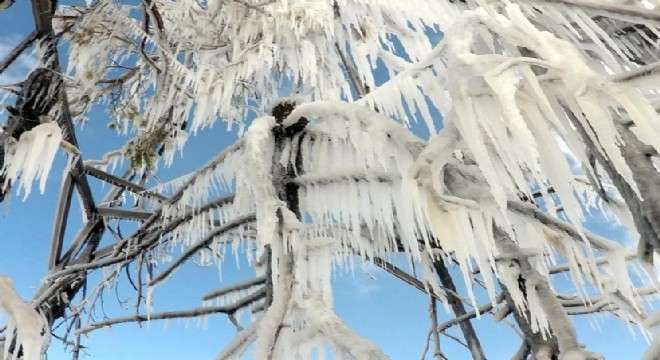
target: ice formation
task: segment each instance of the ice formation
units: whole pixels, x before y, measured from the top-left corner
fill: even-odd
[[[19,191],[23,189],[25,198],[30,194],[33,182],[39,179],[39,189],[42,194],[45,190],[47,179],[53,163],[54,158],[62,140],[62,133],[58,125],[52,122],[48,122],[39,125],[29,131],[23,133],[18,141],[12,144],[5,155],[6,177],[6,182],[1,186],[7,186],[10,182],[14,184],[18,184]]]
[[[5,337],[3,353],[3,359],[11,360],[16,360],[19,352],[14,350],[10,355],[10,349],[14,343],[18,349],[21,346],[23,355],[20,359],[27,360],[41,360],[48,341],[48,327],[45,317],[21,299],[14,289],[14,284],[12,279],[4,275],[0,275],[0,311],[4,311],[9,315],[9,319],[6,330],[4,331]]]

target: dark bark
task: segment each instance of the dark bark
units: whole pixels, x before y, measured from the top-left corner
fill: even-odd
[[[477,335],[470,320],[468,320],[460,323],[459,325],[463,334],[473,359],[478,360],[486,359],[486,357]],[[442,286],[450,290],[454,293],[458,293],[452,278],[442,258],[439,258],[432,263],[435,269],[441,282]],[[467,312],[462,301],[454,296],[447,296],[447,300],[455,316],[458,317],[466,314]]]
[[[21,92],[17,99],[15,106],[8,106],[9,117],[5,126],[5,133],[13,137],[18,140],[23,133],[31,130],[41,123],[40,117],[48,115],[58,102],[58,98],[62,85],[62,79],[60,75],[49,69],[45,68],[37,68],[29,74],[28,78],[23,82]]]

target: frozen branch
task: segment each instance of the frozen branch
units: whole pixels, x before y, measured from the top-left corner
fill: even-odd
[[[259,276],[253,279],[251,279],[228,286],[211,292],[204,295],[202,298],[205,302],[225,295],[234,292],[251,288],[251,287],[265,284],[267,279],[265,275],[263,276]]]
[[[570,264],[559,264],[561,265],[556,265],[548,268],[549,274],[555,274],[563,272],[570,271]],[[592,260],[591,263],[595,265],[600,265],[607,264],[610,260],[605,257],[599,257]],[[627,251],[624,255],[626,260],[637,260],[637,251]]]
[[[475,330],[470,321],[471,318],[467,318],[459,323],[461,331],[466,341],[467,347],[470,351],[474,360],[486,359],[485,353]],[[453,294],[457,291],[454,281],[448,269],[442,256],[438,256],[433,262],[433,266],[443,287],[447,289]],[[462,318],[467,316],[467,312],[463,303],[456,297],[449,297],[447,300],[456,318]],[[481,307],[474,312],[475,316],[479,316],[481,310]]]
[[[85,173],[89,175],[104,181],[115,186],[117,186],[130,191],[138,195],[154,199],[160,201],[166,201],[169,199],[167,197],[161,194],[149,191],[148,189],[131,182],[98,169],[87,164],[84,167]]]
[[[216,357],[216,360],[224,360],[237,359],[245,352],[246,348],[256,340],[257,330],[260,325],[261,319],[256,319],[248,328],[244,329],[238,333],[232,342],[224,348],[222,352]]]
[[[656,10],[651,10],[643,8],[626,5],[621,5],[614,2],[610,2],[589,0],[517,0],[522,2],[542,4],[542,5],[553,4],[558,4],[590,11],[594,13],[610,17],[619,18],[624,20],[641,19],[660,22],[660,13]]]
[[[102,207],[100,205],[97,209],[99,216],[109,219],[122,219],[136,221],[143,221],[147,219],[151,216],[150,212],[135,210],[131,210],[123,209],[108,207]]]
[[[576,359],[586,359],[584,354],[578,343],[575,329],[567,314],[550,285],[549,280],[541,275],[531,264],[528,256],[522,252],[518,245],[503,232],[499,229],[495,229],[497,243],[503,252],[511,255],[517,258],[517,262],[519,269],[519,276],[523,279],[524,283],[523,288],[519,290],[525,294],[527,306],[530,311],[542,311],[546,314],[540,315],[548,322],[553,335],[557,340],[559,353],[561,357],[568,357],[572,356]],[[542,309],[529,309],[531,303],[537,303]],[[506,281],[514,281],[515,284],[516,279],[510,279]]]
[[[131,236],[126,238],[117,244],[110,247],[105,252],[96,254],[97,258],[102,257],[111,252],[114,254],[108,258],[97,260],[92,262],[69,265],[63,269],[50,274],[46,279],[51,281],[60,277],[78,272],[96,269],[132,260],[144,252],[157,244],[162,235],[170,232],[183,223],[192,219],[194,215],[223,205],[233,200],[233,195],[227,195],[210,202],[199,208],[196,212],[190,211],[183,215],[163,225],[157,230],[150,230],[144,229]],[[136,244],[124,253],[121,253],[121,249],[132,242]],[[153,214],[150,219],[154,217]]]
[[[155,320],[160,320],[182,318],[190,318],[203,316],[218,313],[223,313],[227,314],[235,312],[238,309],[245,306],[263,296],[263,293],[257,292],[245,299],[242,299],[239,303],[226,306],[201,307],[190,310],[178,311],[171,311],[167,312],[135,315],[110,319],[90,324],[82,328],[75,332],[76,336],[88,333],[94,330],[118,324],[132,322],[145,322]]]
[[[623,72],[615,74],[610,76],[610,80],[616,82],[625,82],[637,80],[637,79],[653,75],[660,75],[660,61],[642,66],[638,68]]]

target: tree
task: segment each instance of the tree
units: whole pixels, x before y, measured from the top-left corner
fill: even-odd
[[[237,326],[236,338],[217,359],[239,359],[253,342],[255,359],[305,358],[329,344],[337,356],[358,359],[387,359],[386,354],[349,328],[332,310],[331,267],[360,259],[372,262],[429,295],[435,358],[443,358],[439,335],[459,325],[472,358],[486,358],[471,319],[491,311],[498,322],[511,317],[524,337],[515,359],[596,359],[601,357],[581,347],[570,315],[609,312],[653,335],[658,321],[643,298],[656,292],[655,258],[660,246],[660,207],[657,151],[660,147],[657,87],[660,14],[649,1],[593,2],[583,0],[355,1],[144,1],[138,2],[101,1],[54,9],[46,0],[32,0],[36,30],[0,66],[1,71],[36,40],[45,64],[30,77],[55,73],[47,98],[58,100],[26,108],[31,87],[24,83],[11,113],[26,131],[14,141],[5,135],[5,191],[11,182],[25,188],[48,172],[52,154],[60,144],[59,140],[43,148],[37,137],[62,138],[71,154],[70,167],[63,184],[51,247],[50,273],[27,307],[9,291],[0,295],[11,319],[5,334],[5,351],[31,360],[43,327],[51,329],[59,318],[70,326],[63,339],[73,338],[73,357],[78,358],[82,334],[117,323],[225,313]],[[217,252],[233,244],[246,244],[238,254],[251,259],[256,277],[202,296],[205,302],[222,298],[227,305],[158,313],[150,312],[151,291],[192,258],[222,262]],[[192,134],[220,121],[248,128],[242,138],[185,178],[150,189],[161,164],[168,166]],[[135,133],[124,146],[96,161],[83,161],[76,151],[75,123],[83,123],[97,104],[106,105],[114,130]],[[84,324],[83,314],[91,311],[110,281],[118,280],[125,269],[136,289],[136,314]],[[632,253],[618,242],[590,232],[584,225],[586,210],[611,212],[637,236],[638,250]],[[74,187],[80,196],[87,222],[64,253],[63,238]],[[135,231],[104,248],[99,245],[111,219],[139,222]],[[569,272],[577,295],[569,296],[556,292],[552,274]],[[95,177],[113,185],[103,202],[94,199],[87,177]],[[420,272],[415,277],[386,260],[392,253],[402,253]],[[104,268],[104,280],[90,291],[82,292],[91,272]],[[457,317],[438,325],[435,302],[439,301]],[[433,134],[425,140],[410,131],[411,117]],[[484,286],[489,303],[479,305],[472,286]],[[245,309],[261,315],[247,325],[237,314]],[[123,177],[111,172],[123,158],[131,162]],[[645,358],[660,358],[660,342],[654,340]],[[464,281],[468,299],[457,293],[455,281]],[[20,325],[42,313],[42,324]],[[135,203],[121,200],[128,191],[138,199]],[[153,266],[178,255],[158,272]],[[447,268],[458,264],[462,280]],[[630,277],[635,269],[644,275],[639,282]]]

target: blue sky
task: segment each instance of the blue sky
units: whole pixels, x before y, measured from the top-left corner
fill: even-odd
[[[367,265],[363,271],[358,265],[355,272],[337,273],[335,280],[336,310],[354,330],[377,343],[394,360],[419,359],[430,324],[427,311],[428,301],[427,296],[380,270]],[[212,359],[235,334],[224,315],[210,317],[203,327],[197,320],[176,320],[139,325],[133,324],[118,325],[111,330],[99,330],[83,341],[89,347],[87,359],[155,359],[170,360],[186,358]],[[59,153],[56,165],[50,176],[45,194],[34,193],[24,203],[21,197],[14,196],[10,204],[1,204],[4,215],[0,220],[0,274],[7,274],[15,279],[18,291],[24,298],[30,298],[47,272],[46,268],[53,216],[65,160],[64,155]],[[252,274],[246,263],[236,263],[230,260],[223,265],[221,278],[215,268],[202,268],[190,265],[177,272],[171,281],[156,289],[154,311],[186,309],[200,305],[200,294]],[[639,337],[633,340],[619,319],[601,317],[596,320],[600,330],[594,330],[596,322],[583,318],[576,319],[581,340],[593,351],[602,353],[612,359],[639,358],[647,344]],[[236,137],[236,132],[227,132],[221,123],[212,128],[205,130],[190,140],[184,151],[185,163],[181,162],[165,172],[164,181],[190,171],[219,151]],[[521,341],[505,324],[494,325],[488,314],[473,323],[491,359],[505,359],[515,352]],[[92,159],[120,145],[122,139],[106,128],[108,120],[103,112],[95,112],[91,117],[91,122],[78,134],[85,159]],[[28,1],[20,1],[0,15],[0,57],[32,30],[32,17]],[[125,281],[118,286],[117,296],[112,292],[105,297],[107,313],[115,316],[132,312],[132,295]],[[27,55],[0,78],[0,85],[19,81],[36,61]],[[442,336],[442,349],[450,359],[466,359],[468,353],[451,339]],[[67,239],[71,239],[81,224],[77,202],[73,200],[72,221],[67,231]],[[591,225],[597,232],[624,237],[624,233],[602,222],[593,221]],[[49,353],[49,360],[69,359],[70,355],[55,341]],[[108,187],[101,187],[99,182],[92,181],[97,201]],[[123,310],[116,299],[128,300],[128,310]],[[452,317],[440,309],[440,323]],[[457,280],[457,286],[462,287],[462,280]],[[455,329],[452,334],[461,336]]]

